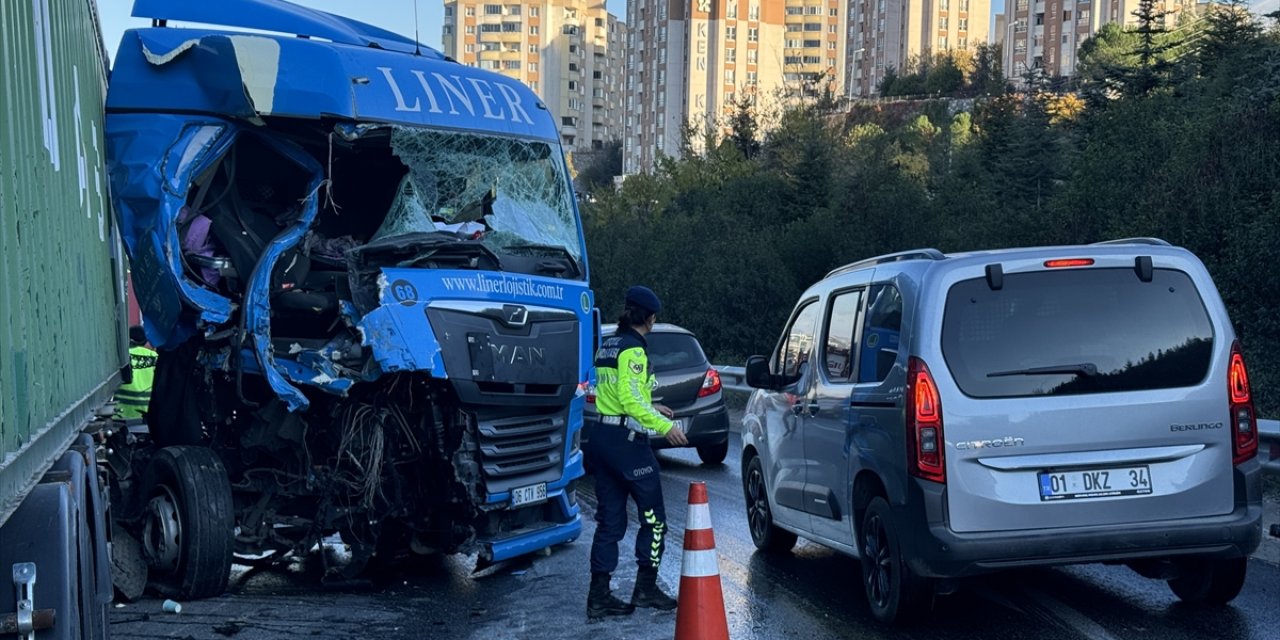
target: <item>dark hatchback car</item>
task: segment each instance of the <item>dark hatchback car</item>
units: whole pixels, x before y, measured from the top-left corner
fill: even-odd
[[[727,456],[729,424],[728,412],[724,402],[720,376],[710,364],[694,334],[676,325],[658,323],[646,337],[648,345],[647,352],[651,370],[657,379],[657,386],[652,393],[653,403],[665,405],[673,410],[675,419],[685,432],[691,447],[695,447],[702,462],[706,464],[720,464]],[[597,414],[594,395],[588,394],[585,415],[588,426]],[[653,448],[667,448],[672,446],[662,437],[652,435],[650,442]],[[611,324],[602,326],[602,339],[613,335],[617,326]],[[589,427],[583,431],[583,439],[590,439]]]

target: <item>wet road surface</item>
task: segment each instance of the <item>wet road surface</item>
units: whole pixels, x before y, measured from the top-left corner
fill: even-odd
[[[1039,640],[1155,638],[1159,640],[1240,639],[1280,639],[1280,566],[1252,559],[1244,591],[1229,607],[1204,609],[1179,604],[1164,583],[1140,577],[1124,567],[1094,565],[1009,572],[963,581],[957,594],[937,597],[931,616],[900,628],[889,629],[873,620],[860,588],[858,562],[803,539],[792,554],[774,557],[756,553],[748,532],[736,453],[742,445],[734,435],[728,464],[703,467],[691,449],[659,453],[671,534],[660,576],[670,592],[677,586],[689,481],[707,482],[730,633],[733,639],[801,638],[807,640],[879,638]],[[584,538],[542,555],[490,568],[473,578],[474,557],[445,557],[383,586],[335,591],[321,590],[312,563],[238,573],[225,597],[185,603],[182,614],[162,614],[159,599],[148,599],[111,610],[112,633],[119,638],[235,638],[245,640],[299,638],[461,638],[483,640],[588,638],[592,640],[673,638],[675,614],[641,610],[632,616],[588,624],[584,615],[595,499],[589,479],[579,489],[584,512]],[[621,544],[623,561],[613,583],[620,597],[629,595],[636,568],[629,560],[635,532],[634,510],[629,535]]]

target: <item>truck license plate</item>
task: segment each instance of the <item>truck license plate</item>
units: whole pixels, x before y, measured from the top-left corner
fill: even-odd
[[[512,507],[515,507],[542,502],[547,499],[547,493],[546,482],[533,485],[516,488],[511,491],[512,501]]]
[[[1051,501],[1071,499],[1109,497],[1152,494],[1153,490],[1148,465],[1131,467],[1045,472],[1038,473],[1040,501]]]

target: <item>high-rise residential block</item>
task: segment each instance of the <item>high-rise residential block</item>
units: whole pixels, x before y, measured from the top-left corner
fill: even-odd
[[[624,174],[650,170],[659,155],[678,156],[686,130],[700,131],[718,125],[741,97],[759,101],[788,100],[830,91],[842,93],[845,48],[843,22],[845,0],[628,0],[627,88],[625,113]]]
[[[622,137],[623,69],[626,25],[607,12],[605,0],[542,0],[519,2],[487,2],[483,0],[446,0],[443,31],[445,53],[464,64],[490,69],[526,83],[537,93],[560,124],[562,141],[568,151],[596,149]]]
[[[876,94],[887,70],[904,71],[917,59],[952,50],[966,50],[988,41],[990,33],[990,0],[848,0],[846,87],[849,95],[865,97]]]
[[[1031,69],[1047,77],[1066,77],[1074,74],[1079,46],[1107,23],[1118,23],[1130,26],[1138,24],[1134,12],[1138,9],[1139,0],[1087,0],[1080,2],[1073,0],[1005,0],[1004,67],[1006,76],[1015,81],[1025,77]],[[1183,12],[1197,10],[1197,0],[1165,0],[1156,3],[1157,11],[1165,14],[1163,21],[1166,27],[1173,29]]]

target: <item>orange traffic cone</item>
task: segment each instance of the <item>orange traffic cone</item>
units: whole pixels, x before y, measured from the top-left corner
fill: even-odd
[[[689,491],[689,507],[685,533],[676,623],[675,640],[728,640],[727,622],[719,573],[706,486],[704,482],[692,482]]]

